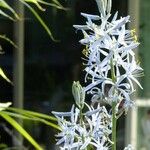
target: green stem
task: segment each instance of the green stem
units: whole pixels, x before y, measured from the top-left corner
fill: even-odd
[[[83,115],[82,108],[80,108],[80,124],[82,128],[84,126]],[[83,135],[82,138],[83,144],[85,141],[85,139]]]
[[[112,82],[116,83],[114,82],[116,82],[115,70],[113,62],[113,60],[112,58],[110,63],[111,67],[111,74]]]
[[[116,111],[115,107],[116,109],[116,102],[113,101],[112,104],[112,143],[113,141],[112,146],[112,150],[116,150],[116,126],[117,122]],[[111,74],[112,82],[116,83],[114,82],[116,82],[115,70],[113,62],[113,58],[110,63],[111,63]]]
[[[116,107],[116,103],[114,102],[113,101],[112,108],[112,143],[113,141],[112,146],[112,150],[116,150],[116,127],[117,121],[115,107]]]
[[[83,120],[83,115],[81,107],[80,110],[80,124],[83,128],[84,125]]]

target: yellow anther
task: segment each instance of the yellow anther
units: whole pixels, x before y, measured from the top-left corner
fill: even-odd
[[[83,49],[82,52],[87,58],[89,54],[89,51],[86,47],[86,49]]]
[[[137,36],[135,34],[134,36],[134,41],[137,42],[138,40]]]
[[[131,32],[132,34],[136,33],[136,29],[132,29]]]
[[[135,33],[136,33],[136,29],[132,29],[131,31],[131,35],[133,38],[136,43],[138,40],[138,39]]]

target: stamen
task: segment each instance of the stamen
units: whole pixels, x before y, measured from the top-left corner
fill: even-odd
[[[87,58],[89,56],[89,52],[88,48],[86,48],[82,50],[82,54],[84,54]]]

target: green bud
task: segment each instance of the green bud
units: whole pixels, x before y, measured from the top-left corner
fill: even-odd
[[[74,97],[76,105],[80,108],[82,109],[84,107],[85,93],[82,87],[79,82],[80,81],[75,82],[74,80],[72,87],[72,93]]]
[[[106,15],[106,11],[105,13],[106,9],[107,1],[105,0],[96,0],[96,2],[98,6],[99,11],[102,15],[104,18]]]
[[[107,5],[107,13],[111,14],[109,13],[111,13],[112,4],[112,0],[108,0]]]

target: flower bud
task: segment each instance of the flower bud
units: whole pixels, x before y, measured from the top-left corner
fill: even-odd
[[[75,82],[74,80],[72,87],[72,93],[74,97],[76,105],[80,108],[82,109],[84,107],[85,93],[85,92],[79,82],[80,81]]]

